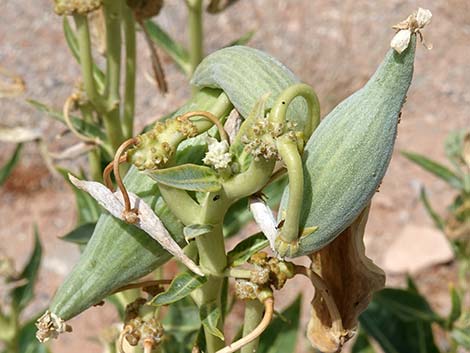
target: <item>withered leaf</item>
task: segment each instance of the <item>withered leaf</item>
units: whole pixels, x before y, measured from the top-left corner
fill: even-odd
[[[312,263],[312,270],[322,278],[326,288],[322,290],[316,290],[312,303],[312,314],[307,331],[307,335],[313,346],[323,352],[339,352],[346,341],[354,335],[357,325],[357,319],[361,312],[366,309],[374,292],[382,288],[385,283],[385,273],[371,261],[365,254],[365,248],[363,238],[369,211],[369,205],[362,212],[354,222],[326,247],[311,255]],[[329,308],[322,294],[333,300],[337,309],[333,316],[337,315],[335,324],[333,324]]]

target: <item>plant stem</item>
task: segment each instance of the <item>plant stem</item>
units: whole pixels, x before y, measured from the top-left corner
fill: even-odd
[[[77,30],[77,36],[78,42],[80,63],[84,88],[88,98],[97,111],[102,111],[103,107],[103,103],[102,99],[98,93],[93,76],[93,62],[89,29],[88,20],[87,15],[75,14],[74,19]]]
[[[121,0],[106,0],[104,3],[104,11],[106,23],[106,45],[107,51],[105,92],[107,109],[104,115],[104,123],[108,139],[114,151],[116,150],[124,139],[120,119],[120,76],[121,54]]]
[[[88,161],[92,180],[102,182],[101,154],[99,149],[100,148],[96,147],[88,153]],[[88,105],[81,105],[80,108],[83,120],[90,123],[93,123],[92,108]]]
[[[202,9],[202,0],[186,0],[188,11],[189,42],[190,73],[192,74],[197,66],[201,61],[204,55],[203,42],[203,32]]]
[[[135,96],[136,74],[136,37],[135,20],[132,11],[126,7],[123,12],[123,29],[125,37],[125,47],[126,51],[125,66],[125,91],[123,115],[123,122],[124,138],[127,139],[133,137],[133,130],[135,107]]]
[[[243,332],[242,337],[246,336],[256,328],[260,322],[262,318],[264,309],[264,305],[258,300],[247,300],[245,306],[244,319]],[[240,349],[240,353],[253,353],[257,351],[258,346],[259,342],[259,338],[257,338]]]

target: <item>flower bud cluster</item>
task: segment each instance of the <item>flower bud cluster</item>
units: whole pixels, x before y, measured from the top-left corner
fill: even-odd
[[[296,123],[290,122],[286,124],[280,123],[274,123],[265,118],[264,118],[257,121],[252,125],[250,130],[246,134],[242,136],[241,140],[245,145],[245,151],[253,156],[257,161],[261,158],[268,160],[279,160],[281,159],[278,152],[276,144],[276,139],[282,135],[286,134],[295,141],[297,141]]]
[[[150,170],[159,168],[168,162],[175,152],[178,145],[182,140],[196,136],[198,132],[193,123],[188,120],[176,118],[167,120],[165,123],[157,122],[152,130],[136,137],[136,146],[128,151],[128,155],[132,163],[136,166],[138,170]]]
[[[249,299],[251,300],[258,299],[263,302],[267,298],[272,296],[272,288],[279,290],[285,285],[286,281],[294,276],[294,267],[292,263],[286,262],[273,257],[268,256],[266,252],[260,252],[255,254],[250,258],[249,262],[255,266],[255,269],[251,271],[251,275],[249,280],[243,279],[236,280],[235,293],[238,298],[244,300]]]
[[[131,346],[137,346],[140,342],[143,345],[150,345],[151,347],[155,347],[159,345],[163,339],[164,331],[161,324],[154,315],[152,311],[146,313],[146,312],[149,307],[145,306],[146,300],[142,298],[138,298],[127,306],[126,309],[124,322],[123,337]],[[154,308],[149,308],[153,311]]]
[[[54,10],[56,14],[61,15],[86,14],[95,10],[99,8],[102,4],[102,0],[54,0]]]

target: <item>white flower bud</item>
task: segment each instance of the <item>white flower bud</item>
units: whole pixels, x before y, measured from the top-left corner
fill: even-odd
[[[232,157],[230,153],[228,152],[229,148],[228,142],[224,140],[219,142],[215,138],[209,137],[207,138],[208,146],[208,151],[204,157],[203,161],[206,165],[210,165],[217,169],[223,169],[229,167]]]

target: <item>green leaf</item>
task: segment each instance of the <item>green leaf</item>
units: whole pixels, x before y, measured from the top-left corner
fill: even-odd
[[[402,151],[402,155],[404,156],[427,171],[438,177],[449,184],[451,186],[457,189],[461,189],[463,187],[462,180],[452,171],[446,167],[439,163],[429,159],[422,155],[410,152]]]
[[[468,327],[464,329],[457,328],[451,331],[451,336],[456,342],[459,346],[465,349],[470,350],[470,327]]]
[[[462,313],[462,305],[460,296],[457,290],[453,287],[452,286],[450,290],[451,304],[451,310],[448,317],[446,321],[446,325],[445,325],[448,330],[451,330],[454,324],[460,317]]]
[[[189,297],[187,297],[171,305],[162,322],[165,334],[165,339],[162,345],[162,349],[164,353],[181,353],[186,352],[190,353],[195,343],[198,338],[198,334],[201,328],[201,324],[199,316],[199,309]]]
[[[183,233],[184,234],[186,241],[188,241],[194,239],[202,235],[208,234],[212,231],[214,227],[212,225],[204,224],[193,224],[185,227],[184,226]]]
[[[413,321],[418,320],[430,322],[442,322],[442,318],[433,311],[424,297],[413,291],[391,288],[386,288],[377,293],[374,297],[374,301],[380,305],[392,310],[395,315],[401,318],[401,320],[408,321]]]
[[[18,143],[12,155],[5,165],[0,168],[0,186],[4,184],[4,183],[12,172],[15,166],[18,162],[20,158],[20,154],[22,149],[22,143]]]
[[[217,326],[220,318],[221,317],[221,313],[220,309],[215,301],[211,301],[211,302],[203,304],[200,308],[200,317],[202,324],[206,329],[209,332],[213,335],[224,341],[224,336]]]
[[[190,74],[190,66],[189,55],[186,49],[172,39],[168,33],[162,29],[159,25],[155,23],[150,20],[146,20],[144,24],[147,31],[150,37],[155,44],[166,52],[183,72],[188,75]]]
[[[243,264],[254,254],[268,246],[269,242],[266,238],[263,233],[257,233],[240,242],[236,245],[234,249],[230,251],[227,255],[227,259],[228,263],[232,266],[239,266]]]
[[[368,337],[364,330],[360,329],[358,334],[356,335],[356,339],[352,348],[351,352],[354,353],[375,353],[375,351],[371,345]]]
[[[246,45],[253,37],[255,33],[255,31],[249,31],[247,32],[237,39],[231,42],[227,45],[224,47],[228,47],[240,45]]]
[[[59,239],[79,245],[86,245],[91,237],[93,233],[94,229],[96,225],[96,222],[92,222],[88,223],[85,223],[79,226],[62,237]]]
[[[73,125],[79,132],[89,136],[98,137],[102,141],[106,141],[106,136],[102,129],[94,124],[85,121],[75,116],[70,116],[70,119]],[[31,99],[27,99],[26,101],[35,108],[42,112],[46,113],[50,117],[57,121],[61,122],[65,124],[65,118],[61,112],[50,107],[45,104],[35,100]]]
[[[215,192],[221,189],[221,184],[218,175],[214,170],[208,167],[192,164],[184,164],[184,165],[147,172],[150,177],[159,183],[176,188],[185,190],[207,192]]]
[[[427,303],[423,297],[417,301],[418,294],[406,290],[396,289],[385,289],[375,295],[373,300],[366,311],[362,313],[359,319],[362,328],[366,334],[374,338],[381,347],[385,353],[407,353],[411,352],[422,353],[438,353],[439,351],[435,344],[431,327],[434,315],[428,312]]]
[[[63,29],[65,38],[68,46],[71,51],[73,56],[80,65],[80,55],[78,42],[75,34],[69,23],[67,16],[63,16]],[[103,72],[93,62],[93,76],[97,84],[98,91],[103,93],[104,88],[105,76]]]
[[[37,329],[35,325],[37,318],[35,318],[27,322],[19,331],[18,340],[19,346],[18,353],[49,353],[50,351],[47,345],[41,343],[36,339],[36,335]]]
[[[420,199],[424,206],[429,216],[431,217],[433,221],[435,226],[442,231],[444,230],[445,226],[445,222],[442,218],[432,207],[427,196],[426,190],[423,186],[420,191]]]
[[[75,195],[77,207],[78,217],[78,225],[82,225],[88,223],[96,223],[102,211],[98,203],[87,193],[75,187],[70,181],[67,174],[71,174],[75,176],[75,174],[65,168],[57,167],[57,169],[67,183],[71,186],[73,191]],[[78,179],[85,179],[82,174]]]
[[[278,317],[273,320],[264,333],[261,335],[259,344],[258,353],[282,353],[293,352],[295,351],[296,341],[299,325],[300,318],[301,296],[299,296],[291,305],[282,312],[283,317],[289,320],[287,323]]]
[[[39,236],[37,227],[35,225],[34,232],[34,237],[35,241],[33,251],[30,257],[19,278],[27,280],[27,282],[25,285],[15,288],[12,293],[13,301],[13,305],[20,311],[26,307],[29,302],[33,299],[34,293],[34,287],[38,274],[40,264],[42,256],[42,248]]]
[[[191,292],[200,287],[207,281],[207,277],[201,277],[191,272],[184,272],[176,277],[171,283],[170,287],[164,292],[159,294],[153,298],[149,303],[156,306],[167,305],[173,303],[182,299],[189,295]]]

